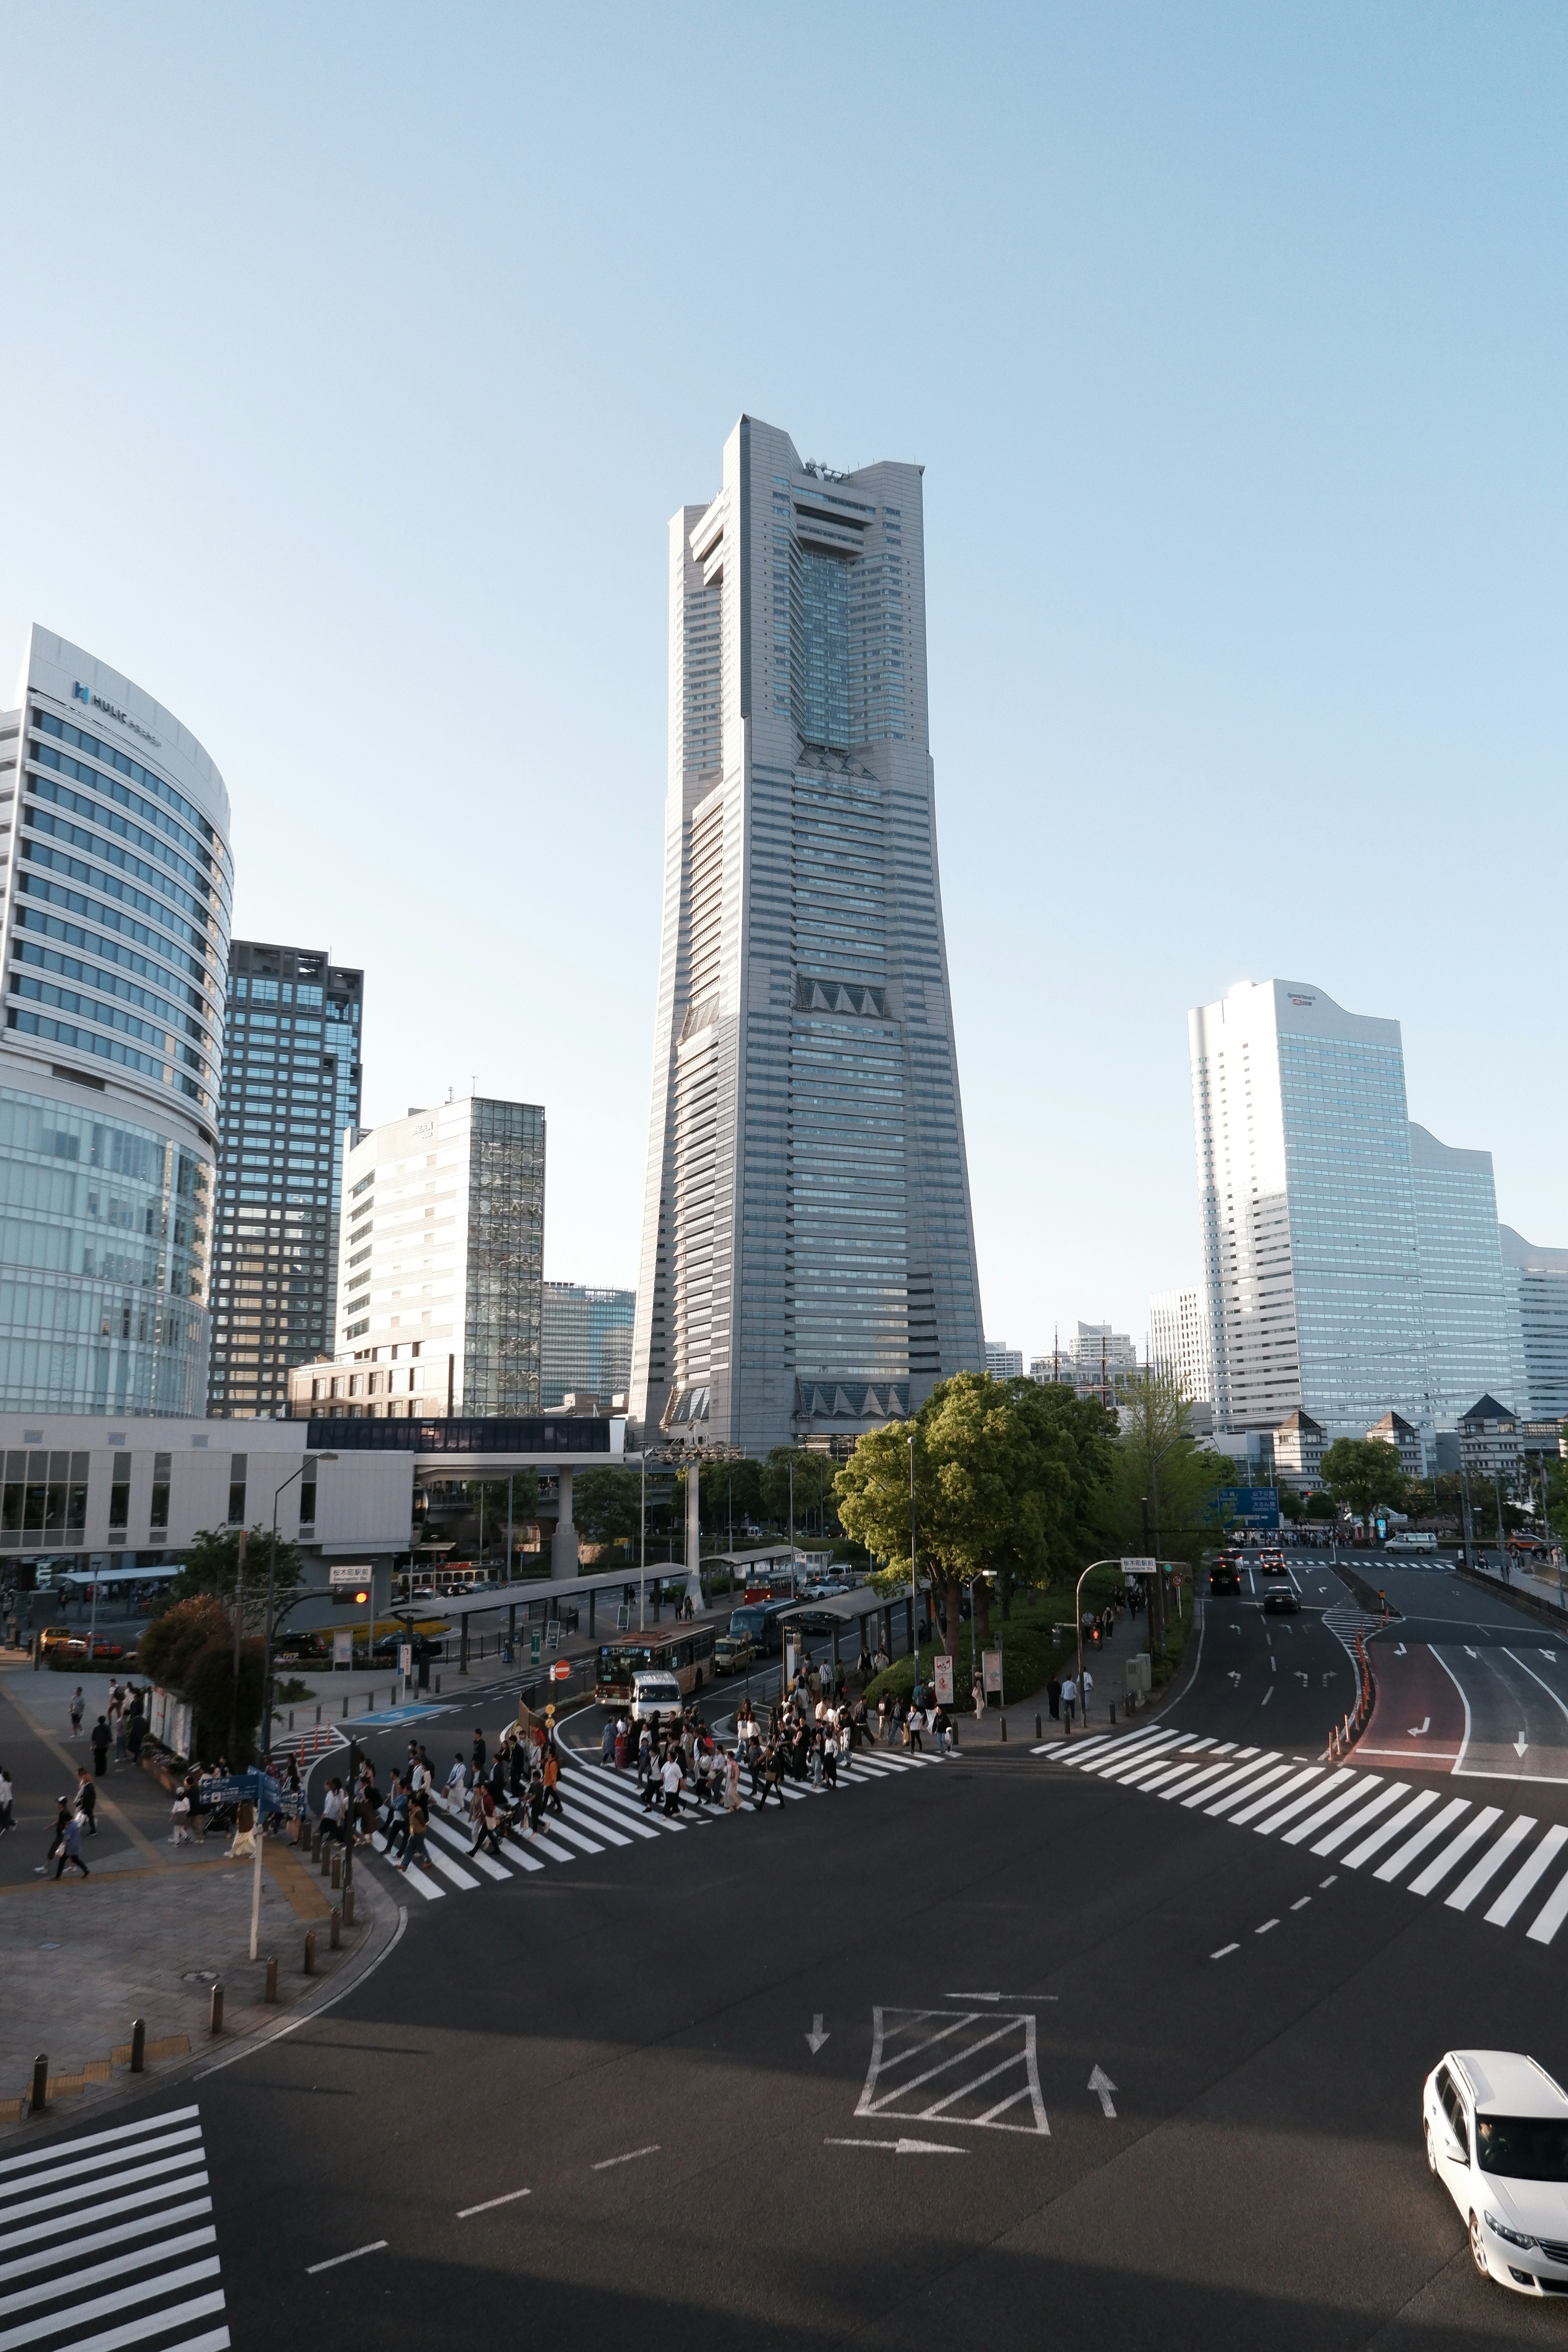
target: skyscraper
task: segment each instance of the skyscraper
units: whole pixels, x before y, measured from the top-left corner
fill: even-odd
[[[1491,1155],[1488,1151],[1448,1147],[1415,1121],[1408,1128],[1426,1359],[1426,1388],[1432,1425],[1448,1430],[1485,1391],[1505,1399],[1521,1418],[1525,1412],[1517,1302],[1510,1295],[1502,1260]]]
[[[977,1276],[940,898],[927,710],[921,468],[885,462],[846,476],[801,460],[785,433],[743,416],[726,443],[718,496],[673,517],[669,542],[669,781],[666,807],[664,904],[644,1226],[629,1404],[643,1425],[757,1449],[867,1428],[913,1408],[942,1376],[984,1363]]]
[[[530,1414],[539,1409],[546,1118],[539,1106],[475,1097],[417,1111],[348,1139],[343,1175],[347,1204],[341,1238],[337,1360],[390,1369],[359,1375],[365,1396],[424,1395],[423,1406],[380,1403],[374,1416],[446,1410],[472,1416]],[[433,1360],[444,1366],[444,1396],[427,1376]],[[297,1398],[311,1384],[299,1374],[292,1385]]]
[[[613,1396],[627,1391],[636,1297],[633,1291],[546,1280],[542,1285],[541,1410],[549,1411],[560,1405],[566,1393],[596,1394],[606,1411]]]
[[[1519,1360],[1512,1386],[1500,1391],[1520,1415],[1537,1420],[1568,1417],[1568,1250],[1532,1245],[1509,1225],[1499,1228],[1504,1278],[1519,1335]]]
[[[1194,1288],[1167,1290],[1151,1294],[1148,1348],[1149,1360],[1169,1377],[1181,1382],[1186,1399],[1193,1403],[1212,1404],[1214,1385],[1208,1320],[1204,1309],[1204,1292]]]
[[[1223,1000],[1189,1014],[1205,1296],[1219,1430],[1273,1429],[1303,1405],[1331,1436],[1361,1436],[1390,1407],[1429,1427],[1427,1353],[1401,1036],[1397,1022],[1352,1015],[1316,988],[1275,981],[1237,983]]]
[[[363,971],[331,966],[325,952],[235,940],[230,951],[214,1287],[214,1329],[207,1411],[215,1416],[263,1417],[285,1412],[289,1369],[331,1351],[334,1339],[342,1132],[358,1127],[361,1117]]]
[[[208,753],[166,709],[92,656],[34,626],[13,710],[0,715],[0,958],[6,1013],[0,1047],[0,1410],[126,1414],[198,1414],[205,1398],[222,1025],[233,890],[227,791]]]

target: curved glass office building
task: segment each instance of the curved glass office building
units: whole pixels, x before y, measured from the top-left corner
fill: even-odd
[[[12,710],[0,713],[0,953],[5,1010],[0,1042],[0,1411],[179,1415],[205,1410],[222,1033],[233,889],[227,792],[207,752],[165,709],[94,657],[35,625]]]

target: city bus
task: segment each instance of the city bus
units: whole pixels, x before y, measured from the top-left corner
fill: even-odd
[[[684,1698],[701,1688],[711,1676],[715,1633],[710,1628],[665,1641],[620,1641],[600,1645],[595,1693],[601,1706],[630,1707],[633,1696],[633,1675],[644,1673],[673,1674]]]
[[[780,1654],[783,1645],[782,1619],[795,1603],[792,1596],[781,1599],[749,1600],[731,1612],[728,1631],[733,1636],[748,1636],[758,1657]]]

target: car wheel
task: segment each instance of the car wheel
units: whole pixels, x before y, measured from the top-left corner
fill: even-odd
[[[1490,2273],[1479,2217],[1472,2211],[1469,2220],[1470,2248],[1475,2267],[1481,2277],[1490,2279]]]
[[[1435,2178],[1437,2174],[1437,2166],[1434,2149],[1430,2126],[1428,2124],[1425,2128],[1426,2155],[1429,2172]]]

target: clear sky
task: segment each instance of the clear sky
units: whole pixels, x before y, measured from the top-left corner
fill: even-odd
[[[987,1333],[1037,1349],[1080,1316],[1143,1332],[1147,1291],[1198,1271],[1185,1012],[1240,978],[1283,974],[1404,1024],[1411,1111],[1447,1142],[1494,1150],[1500,1213],[1535,1241],[1568,1245],[1562,1045],[1568,15],[1550,6],[604,7],[167,7],[11,5],[0,17],[5,148],[0,198],[0,695],[35,617],[132,676],[201,736],[232,793],[241,933],[321,947],[366,969],[366,1118],[468,1089],[543,1101],[549,1116],[548,1274],[635,1282],[652,1038],[666,746],[666,520],[718,487],[721,444],[742,408],[786,427],[802,453],[844,467],[889,456],[925,464],[931,697],[947,929]]]

